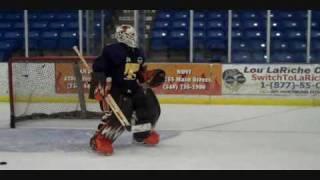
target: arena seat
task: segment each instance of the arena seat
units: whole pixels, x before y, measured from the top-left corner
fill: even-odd
[[[155,29],[168,29],[169,27],[170,22],[169,21],[165,21],[159,20],[161,21],[155,21],[153,27]]]
[[[30,30],[32,31],[36,30],[38,31],[42,31],[47,30],[48,24],[48,23],[43,21],[40,21],[36,22],[31,22],[30,25]]]
[[[207,19],[210,20],[223,20],[223,21],[227,19],[227,14],[228,14],[227,10],[225,11],[209,11],[207,14]]]
[[[178,11],[174,12],[172,16],[173,20],[188,20],[189,18],[189,11],[187,10],[183,11]]]
[[[171,30],[169,34],[168,45],[170,49],[180,50],[185,49],[189,47],[188,40],[189,42],[188,31],[180,30]]]
[[[151,49],[156,50],[162,50],[167,49],[168,45],[167,44],[168,31],[164,30],[154,30],[152,31],[151,44]]]
[[[207,21],[207,29],[226,29],[226,25],[223,20],[210,20],[212,21]]]
[[[194,26],[193,26],[195,30],[205,30],[206,29],[205,22],[206,21],[202,21],[198,20],[200,21],[194,21]]]
[[[185,31],[189,29],[189,23],[186,21],[178,20],[180,21],[172,21],[172,24],[171,29],[174,30],[185,30]]]
[[[235,63],[247,63],[251,62],[252,64],[252,60],[250,52],[246,51],[235,51],[232,56],[232,62]]]
[[[50,50],[55,50],[57,49],[58,37],[59,39],[58,32],[56,31],[45,31],[40,34],[40,39],[39,44],[41,49]]]
[[[198,21],[201,20],[202,21],[206,19],[206,12],[202,11],[195,11],[194,14],[194,20]]]
[[[266,32],[263,30],[248,30],[244,32],[244,38],[249,39],[264,39],[265,41],[266,37]]]
[[[36,31],[30,31],[29,34],[29,47],[31,50],[35,50],[40,48],[39,44],[40,38],[40,33]]]
[[[74,46],[78,44],[78,36],[76,32],[70,31],[64,31],[66,32],[61,32],[59,36],[58,48],[61,49],[70,49]]]

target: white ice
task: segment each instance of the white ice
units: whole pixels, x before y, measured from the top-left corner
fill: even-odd
[[[102,156],[91,151],[88,145],[89,138],[93,133],[99,121],[95,120],[49,120],[27,121],[18,124],[16,129],[8,129],[9,105],[0,103],[0,152],[0,161],[6,161],[8,165],[0,165],[0,170],[15,169],[88,169],[108,170],[115,169],[209,169],[217,170],[240,169],[273,169],[277,170],[300,169],[320,169],[320,107],[253,106],[181,105],[162,105],[162,114],[157,127],[162,139],[159,145],[155,147],[148,147],[131,143],[131,134],[127,132],[121,135],[114,145],[115,151],[114,156]]]

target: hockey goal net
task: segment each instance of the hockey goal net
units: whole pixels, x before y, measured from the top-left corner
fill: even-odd
[[[10,97],[11,119],[11,127],[14,128],[17,122],[33,119],[99,119],[101,115],[98,104],[93,100],[89,100],[88,98],[90,75],[82,65],[78,57],[36,57],[26,58],[14,57],[9,62],[9,87]],[[85,57],[89,64],[89,65],[94,61],[94,57]]]

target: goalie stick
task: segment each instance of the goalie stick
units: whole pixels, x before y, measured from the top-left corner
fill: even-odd
[[[105,97],[104,98],[105,100],[110,107],[117,118],[123,127],[124,126],[128,131],[128,127],[131,126],[131,125],[128,120],[123,113],[115,101],[113,97],[109,94]],[[152,128],[150,123],[145,123],[147,124],[135,125],[137,126],[132,126],[131,130],[135,132],[142,132],[147,130],[151,130]],[[87,70],[91,73],[92,71],[91,69],[84,58],[80,53],[77,47],[78,46],[73,46],[73,49],[76,53],[84,65]]]

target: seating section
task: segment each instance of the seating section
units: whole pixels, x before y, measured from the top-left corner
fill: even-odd
[[[307,11],[287,11],[273,10],[271,14],[271,62],[276,63],[298,63],[305,62],[306,56],[306,40],[307,18]],[[258,10],[254,11],[237,10],[232,12],[232,62],[237,63],[262,63],[266,62],[266,23],[267,11]],[[227,41],[228,29],[228,15],[227,11],[204,11],[195,11],[194,16],[194,35],[195,61],[200,62],[210,62],[216,60],[224,63],[227,58],[227,51],[228,45]],[[151,45],[151,49],[155,51],[162,51],[170,49],[189,49],[189,11],[158,11],[152,28]],[[311,56],[312,62],[320,62],[320,20],[320,11],[312,11]],[[209,53],[211,57],[204,57],[202,51]]]
[[[29,48],[32,50],[64,50],[71,49],[73,46],[78,44],[78,11],[76,10],[45,11],[39,10],[30,10],[28,14],[29,24]],[[23,11],[2,11],[0,13],[0,61],[7,61],[13,53],[20,49],[21,50],[24,46],[24,21]],[[101,28],[101,17],[100,13],[97,13],[94,18],[96,37],[99,38]],[[105,22],[106,24],[110,23],[112,15],[110,11],[105,11]],[[84,17],[84,23],[85,21],[85,15]]]
[[[47,50],[64,50],[69,49],[74,45],[78,44],[78,14],[77,10],[59,10],[61,11],[30,10],[28,15],[29,21],[29,49],[42,51]],[[299,10],[286,11],[284,10],[271,10],[271,44],[270,48],[271,56],[270,58],[272,63],[304,63],[306,58],[307,36],[307,11]],[[231,49],[232,55],[232,62],[237,63],[266,63],[266,23],[267,12],[263,10],[236,10],[232,12],[232,45]],[[193,31],[194,52],[196,62],[226,62],[228,49],[228,14],[227,10],[201,10],[194,13]],[[190,40],[189,27],[189,10],[158,10],[155,15],[151,28],[150,37],[150,51],[170,52],[171,55],[178,51],[188,52]],[[11,55],[24,47],[24,34],[23,11],[19,10],[6,11],[0,10],[0,61],[7,61]],[[311,62],[320,63],[320,11],[312,11],[311,38],[310,56]],[[101,25],[100,14],[95,14],[95,37],[99,38]],[[105,11],[106,24],[110,22],[112,15],[111,11]]]

